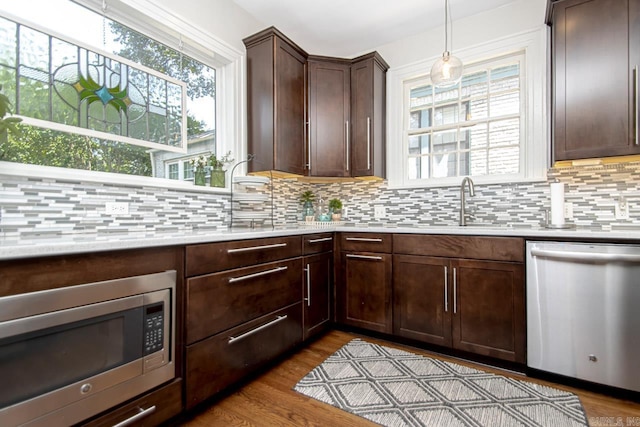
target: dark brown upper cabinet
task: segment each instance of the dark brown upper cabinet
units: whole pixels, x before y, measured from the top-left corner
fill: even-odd
[[[386,72],[389,67],[379,54],[375,52],[354,59],[351,68],[351,108],[352,136],[350,145],[351,153],[351,176],[356,177],[369,176],[386,177],[385,162],[385,131],[386,109]]]
[[[256,156],[249,164],[249,172],[274,170],[316,177],[385,177],[386,72],[389,67],[376,51],[354,59],[310,56],[275,28],[272,27],[244,40],[247,52],[248,152]]]
[[[340,177],[355,177],[368,176],[385,177],[385,124],[386,102],[386,72],[389,66],[376,52],[350,60],[322,57],[310,57],[308,63],[309,86],[308,93],[309,110],[308,123],[309,128],[308,151],[308,176]]]
[[[553,108],[552,131],[554,161],[636,154],[640,153],[640,142],[638,138],[638,77],[640,62],[640,0],[565,0],[548,2],[547,22],[552,28],[552,96]]]
[[[299,47],[276,29],[272,27],[243,40],[247,50],[247,101],[248,153],[253,154],[255,159],[248,163],[248,172],[276,170],[301,175],[305,174],[305,152],[306,60],[307,54]]]
[[[350,140],[351,124],[350,119],[351,89],[351,61],[334,58],[312,58],[308,60],[309,106],[308,124],[309,128],[308,151],[308,175],[324,177],[350,177]]]

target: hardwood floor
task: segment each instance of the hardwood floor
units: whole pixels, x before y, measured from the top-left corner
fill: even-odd
[[[243,426],[356,426],[360,427],[377,425],[364,419],[302,395],[292,390],[296,383],[311,370],[343,345],[359,335],[340,331],[331,331],[252,381],[214,403],[209,407],[191,415],[189,419],[180,420],[180,425],[192,427]],[[574,392],[579,396],[585,410],[591,426],[640,426],[640,404],[614,398],[596,393],[531,378],[527,380]],[[435,354],[425,351],[363,336],[367,341],[398,348],[503,375],[521,379],[527,378],[517,374]]]

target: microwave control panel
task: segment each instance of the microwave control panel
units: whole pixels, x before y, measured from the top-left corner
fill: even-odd
[[[144,321],[144,355],[146,356],[162,349],[164,340],[163,332],[164,330],[164,303],[160,302],[145,306]]]

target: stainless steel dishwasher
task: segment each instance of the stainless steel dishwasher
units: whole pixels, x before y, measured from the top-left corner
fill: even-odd
[[[640,246],[628,245],[545,242],[528,241],[527,249],[527,366],[536,369],[635,391],[640,391],[640,259]]]

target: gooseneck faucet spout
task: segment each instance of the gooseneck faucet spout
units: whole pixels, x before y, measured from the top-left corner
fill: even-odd
[[[471,197],[475,196],[474,186],[473,182],[470,177],[465,177],[462,181],[460,189],[460,198],[461,202],[460,205],[459,226],[466,226],[465,207],[465,184],[467,184],[469,188],[469,194]]]

